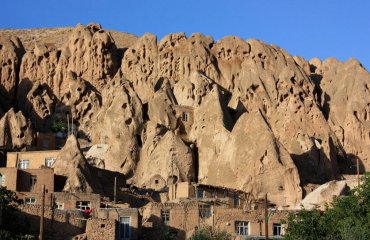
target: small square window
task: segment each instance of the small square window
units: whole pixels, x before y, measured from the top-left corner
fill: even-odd
[[[56,210],[57,209],[63,210],[64,208],[64,203],[56,202],[55,203]]]
[[[25,204],[30,205],[35,205],[36,203],[36,199],[33,197],[28,197],[30,198],[25,198]]]
[[[273,235],[276,236],[281,236],[282,234],[282,228],[281,224],[273,224]]]
[[[83,211],[86,210],[90,210],[90,202],[88,201],[77,201],[76,204],[76,209],[83,210]]]
[[[161,212],[161,217],[164,224],[169,225],[170,221],[170,210],[168,209],[162,209]]]
[[[18,164],[18,168],[21,169],[29,169],[29,160],[26,160],[23,159],[19,160]]]
[[[248,223],[247,221],[236,221],[235,224],[235,232],[236,234],[241,236],[245,236],[249,234],[249,230]]]
[[[210,204],[200,204],[199,207],[199,216],[202,218],[208,218],[212,216],[212,209]]]
[[[48,167],[52,167],[52,166],[56,159],[55,157],[47,157],[49,158],[45,158],[45,166]]]

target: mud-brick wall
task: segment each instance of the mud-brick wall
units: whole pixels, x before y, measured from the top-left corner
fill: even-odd
[[[153,229],[152,232],[156,229],[160,229],[164,225],[161,214],[162,210],[168,210],[170,214],[170,220],[168,226],[171,230],[176,231],[179,239],[186,239],[188,236],[189,238],[200,222],[201,225],[205,224],[206,219],[199,219],[199,211],[196,203],[188,202],[189,203],[174,204],[170,203],[164,204],[152,204],[150,212],[151,213],[150,217],[148,221]],[[206,225],[209,225],[208,221]]]
[[[17,181],[17,191],[26,192],[30,192],[41,193],[42,191],[42,185],[45,185],[45,188],[46,192],[54,192],[54,173],[53,169],[49,168],[42,168],[40,169],[20,169],[18,170]],[[36,178],[36,182],[35,186],[31,187],[31,178],[32,176]]]
[[[248,222],[249,231],[249,235],[253,235],[257,236],[260,235],[265,236],[264,217],[264,211],[244,211],[241,209],[220,207],[216,207],[214,210],[214,225],[217,229],[224,230],[235,236],[235,222],[240,221],[244,221]],[[286,218],[288,213],[285,211],[279,211],[270,214],[268,226],[269,232],[270,237],[273,232],[273,224],[279,224],[282,219]]]
[[[78,211],[65,211],[61,210],[53,209],[49,207],[45,207],[44,219],[44,223],[45,235],[53,239],[58,239],[58,237],[64,237],[66,238],[80,234],[85,232],[86,225],[86,221],[82,212]],[[39,232],[41,209],[41,205],[19,205],[18,208],[19,211],[16,211],[17,220],[20,227],[24,227],[30,231],[30,233],[38,234]]]
[[[45,166],[45,159],[48,158],[56,158],[59,153],[59,150],[50,150],[46,151],[37,151],[17,152],[8,152],[7,155],[7,167],[17,167],[19,160],[29,160],[29,169],[38,169],[42,166]]]
[[[134,240],[138,240],[141,234],[141,218],[139,214],[139,212],[137,208],[111,208],[103,209],[105,208],[101,208],[96,211],[96,215],[99,219],[103,219],[117,222],[117,228],[119,228],[119,225],[118,227],[120,217],[130,217],[131,239]]]
[[[6,186],[8,190],[16,191],[17,185],[17,179],[18,169],[16,168],[0,168],[0,173],[4,179],[5,176],[5,180],[2,181],[4,182],[4,186]]]

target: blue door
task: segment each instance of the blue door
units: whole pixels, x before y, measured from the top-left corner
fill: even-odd
[[[130,240],[131,238],[131,232],[130,221],[130,217],[124,216],[120,217],[119,218],[119,240]]]

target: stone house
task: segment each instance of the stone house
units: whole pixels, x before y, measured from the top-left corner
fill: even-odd
[[[8,152],[7,155],[7,165],[5,165],[9,168],[27,169],[38,169],[44,166],[45,167],[51,167],[54,162],[55,162],[56,158],[59,153],[59,150],[50,150],[46,151],[37,151],[15,152]]]
[[[212,204],[202,202],[190,201],[185,201],[178,203],[167,203],[163,204],[159,203],[152,204],[150,207],[150,217],[143,219],[144,235],[146,239],[150,239],[156,235],[156,229],[166,226],[177,233],[178,239],[187,239],[193,234],[196,229],[208,226],[217,229],[226,231],[237,239],[244,239],[245,237],[258,238],[265,235],[264,220],[264,211],[245,211],[240,208],[231,208],[222,204],[220,205],[215,202]],[[284,227],[279,221],[287,216],[287,212],[277,211],[270,211],[270,215],[268,225],[269,235],[275,238],[281,238],[284,233]]]
[[[45,206],[51,207],[55,209],[64,210],[79,210],[83,211],[88,210],[94,210],[100,208],[101,203],[99,194],[89,193],[78,193],[56,192],[49,191],[45,193]],[[23,200],[23,203],[27,205],[41,205],[42,199],[41,186],[39,191],[17,191],[16,193],[19,199]]]
[[[187,133],[188,135],[194,122],[194,112],[193,107],[187,106],[174,105],[174,113],[178,120],[178,133],[185,139],[187,139]]]
[[[198,184],[186,182],[181,182],[177,183],[168,185],[168,190],[169,200],[171,201],[175,200],[180,201],[184,199],[196,199],[200,200],[204,202],[208,201],[212,202],[216,199],[226,205],[233,208],[242,208],[245,204],[249,202],[249,195],[243,191],[227,188],[218,187],[209,185],[202,184]]]
[[[95,211],[94,216],[97,218],[94,220],[87,226],[86,231],[87,236],[91,236],[91,239],[108,239],[106,236],[115,236],[115,238],[109,238],[109,239],[130,240],[138,240],[141,235],[141,216],[137,208],[100,208]]]
[[[20,193],[41,193],[42,189],[42,185],[45,185],[46,192],[50,193],[55,191],[55,181],[54,172],[51,166],[54,162],[59,151],[32,151],[28,152],[9,152],[7,155],[7,168],[0,168],[0,181],[2,185],[7,187],[10,190]],[[25,197],[24,201],[28,203],[33,203],[36,199]]]
[[[45,186],[46,191],[50,192],[54,192],[54,173],[51,168],[29,169],[20,169],[13,167],[9,168],[0,168],[0,182],[2,186],[6,186],[10,190],[20,192],[41,192],[42,188],[42,185],[46,185]]]

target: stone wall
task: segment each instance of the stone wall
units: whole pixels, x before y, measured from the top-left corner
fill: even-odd
[[[117,223],[117,228],[119,228],[119,218],[122,217],[130,217],[131,237],[132,240],[137,240],[141,234],[141,218],[139,214],[139,212],[137,208],[106,208],[108,209],[101,208],[96,211],[96,215],[99,219],[113,221]],[[101,232],[105,231],[106,230],[101,230]],[[86,230],[86,231],[88,235],[88,230]],[[99,234],[99,231],[96,233]]]
[[[113,219],[107,219],[91,218],[87,220],[86,231],[86,235],[88,240],[93,240],[112,239],[117,239],[119,226],[117,221]]]
[[[65,210],[76,209],[76,202],[79,201],[86,201],[90,202],[90,209],[93,210],[100,208],[100,196],[99,194],[87,193],[74,193],[58,192],[54,192],[53,195],[54,201],[60,203],[61,205],[62,203]]]
[[[83,213],[79,211],[66,211],[54,209],[45,206],[44,223],[45,236],[51,239],[65,239],[79,234],[84,233],[86,225],[86,220]],[[16,214],[20,227],[28,228],[29,232],[38,235],[39,231],[41,210],[41,205],[19,205]]]

